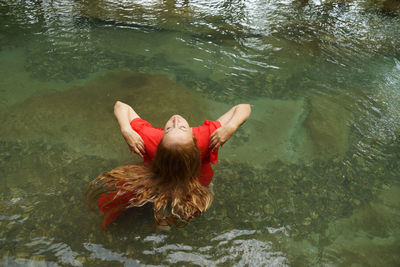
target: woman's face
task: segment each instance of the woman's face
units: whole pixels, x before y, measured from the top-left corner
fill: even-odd
[[[166,145],[183,144],[187,143],[193,140],[192,130],[189,125],[187,121],[182,117],[179,115],[173,115],[166,123],[164,129],[163,143]]]

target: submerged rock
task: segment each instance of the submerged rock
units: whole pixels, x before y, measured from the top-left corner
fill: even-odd
[[[305,121],[305,126],[310,136],[315,148],[315,153],[318,153],[324,157],[329,158],[334,156],[338,156],[342,157],[348,150],[349,134],[349,125],[351,113],[338,104],[326,98],[318,96],[312,96],[309,100],[309,113]]]
[[[400,235],[398,227],[400,223],[399,201],[400,191],[400,186],[393,186],[387,191],[381,191],[376,200],[363,206],[358,209],[348,218],[340,219],[330,223],[325,233],[331,244],[324,249],[325,257],[330,258],[338,257],[340,255],[348,255],[348,257],[342,258],[342,263],[346,265],[357,264],[365,266],[367,265],[374,266],[396,266],[400,260],[397,252],[399,248],[398,242]]]
[[[383,262],[391,263],[391,254],[396,248],[396,237],[398,233],[398,188],[392,185],[400,171],[398,149],[389,156],[371,166],[372,173],[363,171],[357,160],[348,155],[342,160],[314,160],[312,164],[291,164],[280,161],[271,162],[260,167],[238,162],[222,160],[216,167],[214,182],[215,200],[211,208],[183,229],[172,227],[165,240],[166,244],[183,244],[197,248],[205,245],[216,247],[221,240],[212,240],[213,233],[224,233],[236,229],[251,229],[255,231],[249,237],[255,240],[274,240],[280,251],[286,249],[293,265],[311,265],[322,250],[324,259],[332,259],[332,255],[341,255],[346,262],[356,259],[364,263],[376,263],[378,253],[374,249],[383,250],[388,259]],[[0,151],[8,151],[9,161],[0,161],[0,176],[6,180],[6,187],[0,189],[0,206],[4,208],[2,225],[14,222],[9,229],[5,228],[7,240],[13,240],[30,255],[34,252],[51,246],[52,241],[66,243],[75,251],[82,251],[81,244],[87,242],[112,246],[115,250],[125,252],[128,245],[134,246],[139,253],[149,247],[142,241],[145,234],[155,230],[150,226],[154,223],[151,206],[126,211],[109,229],[109,235],[99,231],[99,219],[97,215],[89,212],[82,198],[87,184],[81,177],[91,177],[117,163],[98,157],[83,155],[70,150],[64,145],[49,146],[44,142],[15,142],[0,142]],[[30,247],[24,245],[44,236],[51,237],[51,240],[33,243]],[[358,244],[359,236],[365,245],[351,250],[354,254],[346,254]],[[65,177],[65,183],[58,183],[58,177]],[[358,236],[351,233],[360,228]],[[4,247],[11,246],[16,243],[6,243]],[[90,235],[80,235],[75,233],[90,233]],[[51,256],[46,256],[46,260],[52,260]],[[27,207],[31,212],[23,212]],[[16,217],[17,213],[25,216]],[[88,263],[92,257],[87,256]],[[380,189],[377,194],[375,187]]]
[[[298,162],[300,159],[305,161],[310,160],[312,155],[309,151],[308,137],[302,126],[304,120],[307,113],[304,99],[292,100],[281,100],[265,98],[257,98],[259,99],[250,101],[253,105],[252,115],[246,123],[226,144],[220,151],[221,158],[243,162],[252,162],[252,164],[263,164],[278,160],[289,162]]]
[[[221,151],[222,158],[242,162],[250,162],[254,164],[264,164],[278,160],[294,163],[302,162],[307,163],[315,159],[322,160],[333,159],[336,163],[340,161],[348,150],[351,118],[352,114],[342,106],[333,101],[337,99],[313,95],[308,99],[300,98],[296,100],[282,100],[266,98],[260,98],[250,101],[253,105],[252,115],[246,123],[227,143]]]

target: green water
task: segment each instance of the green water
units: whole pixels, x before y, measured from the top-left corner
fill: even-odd
[[[400,8],[398,1],[383,0],[331,1],[59,1],[0,1],[0,214],[0,264],[6,266],[140,266],[144,265],[257,266],[398,266],[400,262]],[[251,103],[253,111],[251,117],[224,146],[214,170],[215,201],[208,211],[185,227],[162,231],[154,228],[151,206],[127,211],[105,231],[100,230],[101,217],[87,208],[83,196],[89,182],[102,172],[130,162],[138,162],[139,158],[130,154],[111,111],[116,100],[127,102],[144,118],[160,127],[171,114],[182,114],[195,126],[207,119],[215,119],[236,103]]]

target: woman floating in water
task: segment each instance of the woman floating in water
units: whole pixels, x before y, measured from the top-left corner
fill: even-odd
[[[148,122],[140,118],[138,114],[127,104],[117,101],[114,107],[114,113],[117,119],[122,133],[131,151],[141,156],[144,160],[142,164],[131,164],[122,166],[102,174],[91,183],[86,193],[87,200],[90,204],[93,200],[97,200],[97,206],[104,215],[102,226],[103,229],[112,222],[125,210],[132,207],[139,207],[149,202],[153,202],[154,217],[158,225],[185,224],[205,211],[211,204],[213,200],[213,193],[210,186],[213,175],[213,171],[210,163],[216,164],[218,157],[218,150],[248,118],[251,112],[250,104],[240,104],[233,107],[216,121],[205,121],[203,125],[196,127],[190,127],[187,121],[179,115],[172,116],[166,123],[164,129],[154,127]]]

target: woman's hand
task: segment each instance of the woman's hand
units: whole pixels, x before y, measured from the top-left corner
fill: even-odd
[[[143,158],[143,156],[145,153],[144,143],[140,135],[135,131],[131,128],[130,127],[128,128],[121,129],[121,132],[123,136],[129,147],[130,151],[138,155]]]
[[[233,134],[238,128],[241,125],[247,120],[251,112],[251,108],[249,104],[238,104],[232,108],[218,119],[222,126],[212,133],[210,137],[210,150],[214,151],[223,145]]]
[[[225,142],[231,137],[236,130],[237,129],[229,124],[225,124],[227,125],[223,125],[212,133],[210,137],[210,148],[212,152],[213,152],[220,147],[222,147]]]

